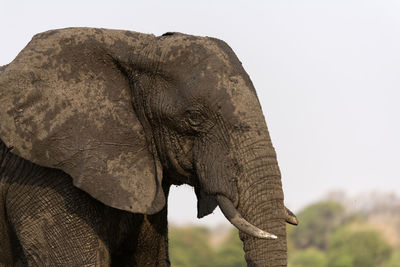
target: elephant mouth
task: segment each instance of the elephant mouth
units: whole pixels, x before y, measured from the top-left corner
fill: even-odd
[[[216,199],[222,212],[227,219],[239,230],[251,236],[262,239],[277,239],[276,235],[264,231],[253,225],[243,218],[242,216],[237,210],[229,199],[221,195],[216,195]]]

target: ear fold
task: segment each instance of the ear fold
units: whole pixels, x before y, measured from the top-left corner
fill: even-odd
[[[138,213],[152,214],[158,212],[165,204],[165,198],[161,187],[162,177],[162,169],[157,154],[149,149],[150,140],[147,140],[142,126],[131,105],[129,82],[102,50],[92,44],[93,40],[88,37],[86,41],[81,35],[78,43],[65,38],[72,35],[65,30],[34,39],[0,75],[0,105],[3,110],[0,114],[0,137],[7,145],[15,147],[13,152],[26,159],[43,166],[61,169],[71,176],[75,185],[103,203],[116,208]]]
[[[214,211],[218,204],[216,200],[213,196],[207,195],[204,191],[199,188],[196,187],[195,190],[196,195],[198,200],[197,205],[198,210],[197,215],[198,218],[201,218],[210,214]]]

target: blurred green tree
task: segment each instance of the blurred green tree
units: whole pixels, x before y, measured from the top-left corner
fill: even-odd
[[[289,225],[287,229],[288,243],[288,267],[400,267],[400,248],[391,247],[381,236],[378,230],[369,226],[365,218],[358,213],[347,213],[341,205],[333,202],[319,202],[306,208],[298,214],[299,226],[293,227]],[[171,227],[169,233],[170,258],[172,266],[177,267],[243,267],[247,266],[244,258],[243,245],[238,236],[238,232],[234,227],[224,239],[217,242],[210,237],[216,234],[204,227],[191,226],[187,227]],[[224,238],[225,234],[220,236]]]
[[[396,250],[392,253],[392,257],[391,257],[387,266],[390,267],[400,267],[400,247],[395,248]]]
[[[380,233],[372,229],[368,229],[356,224],[354,225],[348,226],[341,229],[334,233],[330,242],[327,254],[328,258],[328,267],[383,267],[388,266],[392,255],[392,249],[389,244],[382,239]]]
[[[217,249],[216,260],[216,266],[221,267],[246,267],[247,265],[244,256],[243,245],[239,237],[238,231],[235,227],[230,233],[228,237],[224,243]]]
[[[339,227],[340,227],[345,219],[345,210],[340,204],[332,202],[319,202],[306,208],[298,214],[299,224],[298,226],[288,232],[288,236],[291,240],[289,243],[289,249],[292,250],[291,245],[296,249],[315,248],[326,251],[331,234]]]
[[[175,227],[170,229],[169,234],[169,242],[170,260],[172,266],[181,267],[203,267],[216,266],[215,259],[215,254],[209,245],[209,236],[210,234],[208,229],[203,227],[193,227],[175,228]]]
[[[325,253],[313,248],[309,248],[301,251],[297,251],[295,252],[290,256],[288,266],[291,267],[326,267],[327,263],[327,259],[326,258]]]
[[[169,228],[169,248],[171,265],[175,267],[243,267],[247,266],[244,257],[244,253],[242,247],[242,243],[238,236],[238,231],[233,227],[226,239],[222,243],[215,247],[211,245],[211,233],[207,228],[194,226],[180,228],[176,227]]]

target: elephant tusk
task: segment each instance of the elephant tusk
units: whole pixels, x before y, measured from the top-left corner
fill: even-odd
[[[216,198],[220,208],[226,218],[237,228],[241,231],[249,235],[257,238],[266,239],[277,239],[277,236],[262,230],[246,221],[236,209],[231,201],[224,196],[220,195],[217,195]]]
[[[285,207],[285,218],[287,223],[294,225],[298,225],[298,221],[297,218],[294,213],[289,210],[289,209]]]

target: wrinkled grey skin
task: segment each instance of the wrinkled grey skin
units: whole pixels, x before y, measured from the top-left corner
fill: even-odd
[[[12,154],[2,142],[0,146],[0,197],[2,205],[0,205],[0,266],[151,266],[170,266],[168,257],[166,207],[157,214],[151,215],[135,214],[106,206],[72,185],[70,177],[62,171],[39,166]],[[166,193],[169,187],[165,186]]]
[[[52,188],[51,184],[45,184],[43,176],[53,176],[52,180],[67,180],[70,175],[75,186],[86,192],[80,191],[67,182],[61,183],[68,193],[77,191],[77,199],[89,198],[86,193],[95,198],[82,210],[91,209],[103,211],[108,206],[137,214],[147,214],[144,225],[154,225],[159,236],[148,231],[151,247],[166,241],[166,198],[170,184],[188,184],[194,186],[198,199],[198,216],[202,217],[212,212],[217,205],[216,198],[222,196],[229,200],[241,215],[254,226],[279,236],[276,240],[259,239],[241,232],[240,237],[244,243],[245,256],[248,266],[286,266],[285,212],[280,172],[265,120],[253,85],[231,48],[222,41],[212,38],[169,33],[159,37],[133,32],[83,28],[73,28],[46,32],[36,35],[14,61],[0,70],[0,96],[1,114],[0,137],[8,147],[13,146],[12,154],[40,166],[62,170],[49,175],[50,169],[42,170],[45,174],[33,179],[39,188],[42,180],[45,188]],[[83,225],[92,233],[87,235],[101,245],[90,247],[95,259],[91,263],[107,265],[111,260],[100,255],[113,253],[110,243],[122,244],[120,241],[107,242],[109,226],[102,232],[92,228],[93,222],[107,220],[96,212]],[[14,171],[7,174],[7,183],[3,181],[0,195],[4,200],[9,198],[11,185],[24,184]],[[35,235],[35,231],[19,221],[17,227],[9,227],[6,237],[28,234]],[[148,256],[161,260],[148,266],[168,265],[166,245],[158,245],[157,254]],[[40,259],[40,252],[20,240],[19,249]],[[134,236],[141,232],[143,222],[138,222],[135,229],[118,227]],[[68,236],[62,235],[57,246],[73,243]],[[73,227],[81,227],[80,214]],[[45,220],[53,220],[55,215],[50,213]],[[23,216],[25,207],[19,207],[18,212]],[[8,214],[14,207],[6,207],[4,212]],[[51,202],[53,195],[44,196]],[[137,246],[128,253],[136,253]],[[67,217],[70,211],[62,210]],[[10,251],[16,247],[11,243]]]

